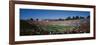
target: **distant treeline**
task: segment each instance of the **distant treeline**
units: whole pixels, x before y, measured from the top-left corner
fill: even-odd
[[[64,20],[70,20],[81,19],[85,19],[85,18],[89,19],[91,17],[89,16],[86,17],[78,16],[69,17],[71,16],[68,17]]]
[[[68,20],[72,20],[83,19],[89,19],[91,17],[89,16],[84,17],[82,16],[72,16],[74,17],[69,16],[69,17],[64,18],[66,19],[61,18],[57,19],[43,19],[46,20],[55,21],[59,21]],[[34,21],[32,20],[39,21],[38,17],[37,19],[30,18],[29,20],[30,20]]]

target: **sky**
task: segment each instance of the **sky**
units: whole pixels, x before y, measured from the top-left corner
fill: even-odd
[[[90,15],[90,12],[88,11],[78,11],[64,10],[54,10],[40,9],[26,9],[20,8],[20,19],[31,19],[29,18],[38,19],[36,18],[41,19],[57,19],[61,18],[64,19],[70,16],[70,17],[77,16],[81,16],[85,17]]]

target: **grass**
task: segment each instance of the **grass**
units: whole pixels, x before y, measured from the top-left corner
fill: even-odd
[[[76,31],[82,30],[80,31],[84,30],[88,30],[87,29],[88,28],[90,27],[84,28],[88,25],[84,26],[83,25],[79,27],[80,26],[68,26],[56,24],[55,25],[51,24],[46,25],[34,24],[30,24],[26,21],[20,21],[20,35],[43,35],[47,34],[45,35],[52,34],[68,34],[77,33],[81,33]],[[85,32],[87,31],[82,31]],[[90,31],[88,31],[88,32],[89,32]]]
[[[60,31],[58,32],[63,31],[66,29],[66,26],[62,26],[56,25],[48,25],[44,27],[46,30],[54,32],[57,32]]]
[[[40,25],[41,29],[51,32],[62,32],[72,30],[75,28],[79,28],[76,26],[69,26],[57,25],[49,25],[45,26],[41,26]]]

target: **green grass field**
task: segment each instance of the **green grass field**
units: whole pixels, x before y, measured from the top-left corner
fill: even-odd
[[[39,26],[44,30],[55,32],[63,32],[67,30],[70,30],[76,26],[67,26],[55,25],[49,25],[45,26]]]

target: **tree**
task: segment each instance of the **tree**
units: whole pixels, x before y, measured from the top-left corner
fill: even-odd
[[[79,16],[76,16],[75,19],[79,19]]]
[[[91,16],[87,16],[87,19],[91,18],[89,17]]]
[[[38,17],[36,20],[37,21],[39,21]]]
[[[65,19],[66,20],[71,20],[71,17],[70,16]]]
[[[30,18],[31,21],[33,21],[33,18]]]
[[[59,21],[63,21],[64,19],[59,18]]]
[[[84,19],[84,17],[80,16],[80,19]]]
[[[74,20],[75,19],[74,15],[72,19]]]

